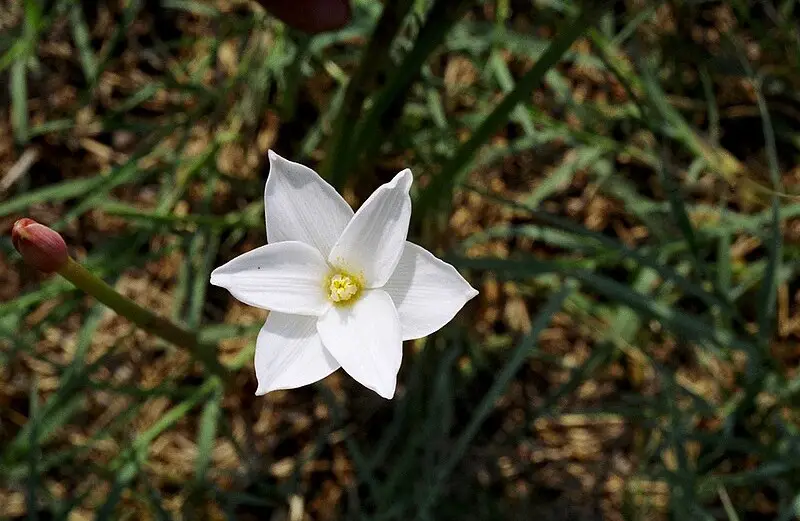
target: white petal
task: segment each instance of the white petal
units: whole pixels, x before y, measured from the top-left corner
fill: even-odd
[[[398,371],[402,360],[402,342],[399,318],[389,295],[379,290],[365,290],[362,296],[350,307],[331,307],[329,311],[318,320],[317,327],[324,345],[342,366],[346,372],[363,385],[373,390],[383,397],[389,399],[394,396]]]
[[[284,241],[300,241],[314,246],[326,257],[354,214],[353,210],[335,190],[315,172],[306,166],[287,160],[270,150],[268,154],[270,163],[270,170],[265,189],[265,206],[267,237],[269,243]]]
[[[258,382],[257,396],[279,389],[291,389],[310,384],[325,378],[341,366],[323,346],[316,328],[317,318],[286,314],[272,311],[269,315],[257,338],[255,357],[255,369]]]
[[[328,273],[329,267],[320,253],[313,247],[301,242],[289,241],[262,246],[233,259],[211,273],[211,284],[227,288],[235,298],[248,305],[286,313],[305,315],[323,315],[330,305],[324,292],[324,280]]]
[[[453,318],[466,302],[478,294],[453,266],[437,258],[433,254],[421,247],[410,242],[406,242],[404,251],[395,271],[383,288],[391,297],[397,309],[402,327],[403,341],[426,336],[440,329]]]
[[[358,210],[331,251],[328,259],[331,264],[351,272],[360,273],[364,278],[368,287],[381,287],[388,279],[399,261],[407,234],[411,212],[411,201],[408,193],[413,179],[410,170],[405,169],[394,177],[391,181],[378,188]]]

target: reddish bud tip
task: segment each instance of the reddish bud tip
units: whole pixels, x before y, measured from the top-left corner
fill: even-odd
[[[350,0],[256,0],[263,6],[288,25],[301,31],[312,34],[329,31],[337,30],[349,23],[351,16]]]
[[[12,243],[22,256],[26,263],[43,272],[49,273],[60,270],[66,263],[68,259],[68,255],[66,243],[59,233],[29,218],[24,218],[15,222],[12,229]]]

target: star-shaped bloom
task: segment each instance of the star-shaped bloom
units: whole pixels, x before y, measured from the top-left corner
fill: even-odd
[[[444,326],[477,293],[454,268],[421,247],[406,240],[411,212],[411,170],[405,169],[375,191],[355,213],[343,198],[313,170],[269,152],[270,170],[265,189],[267,244],[241,255],[211,272],[211,283],[225,288],[244,304],[271,310],[256,343],[255,364],[259,395],[278,389],[290,389],[317,382],[341,367],[354,378],[386,399],[393,398],[402,357],[402,341],[427,336]]]

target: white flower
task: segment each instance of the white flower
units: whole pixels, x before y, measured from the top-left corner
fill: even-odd
[[[393,398],[402,357],[402,341],[427,336],[444,326],[477,293],[452,266],[440,260],[422,247],[406,241],[411,211],[409,191],[413,178],[408,168],[375,191],[355,214],[341,196],[313,170],[269,152],[270,170],[265,190],[267,244],[242,255],[211,272],[211,283],[228,289],[235,298],[248,305],[271,310],[256,342],[255,366],[259,396],[273,390],[294,388],[316,382],[341,367],[356,380],[385,398]]]

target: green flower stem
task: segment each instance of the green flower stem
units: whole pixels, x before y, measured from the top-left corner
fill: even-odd
[[[122,295],[101,279],[70,257],[58,273],[79,289],[92,296],[121,316],[125,317],[145,331],[177,346],[187,348],[214,374],[225,380],[230,372],[219,362],[211,346],[200,343],[196,334],[179,326],[164,318],[155,314]]]

